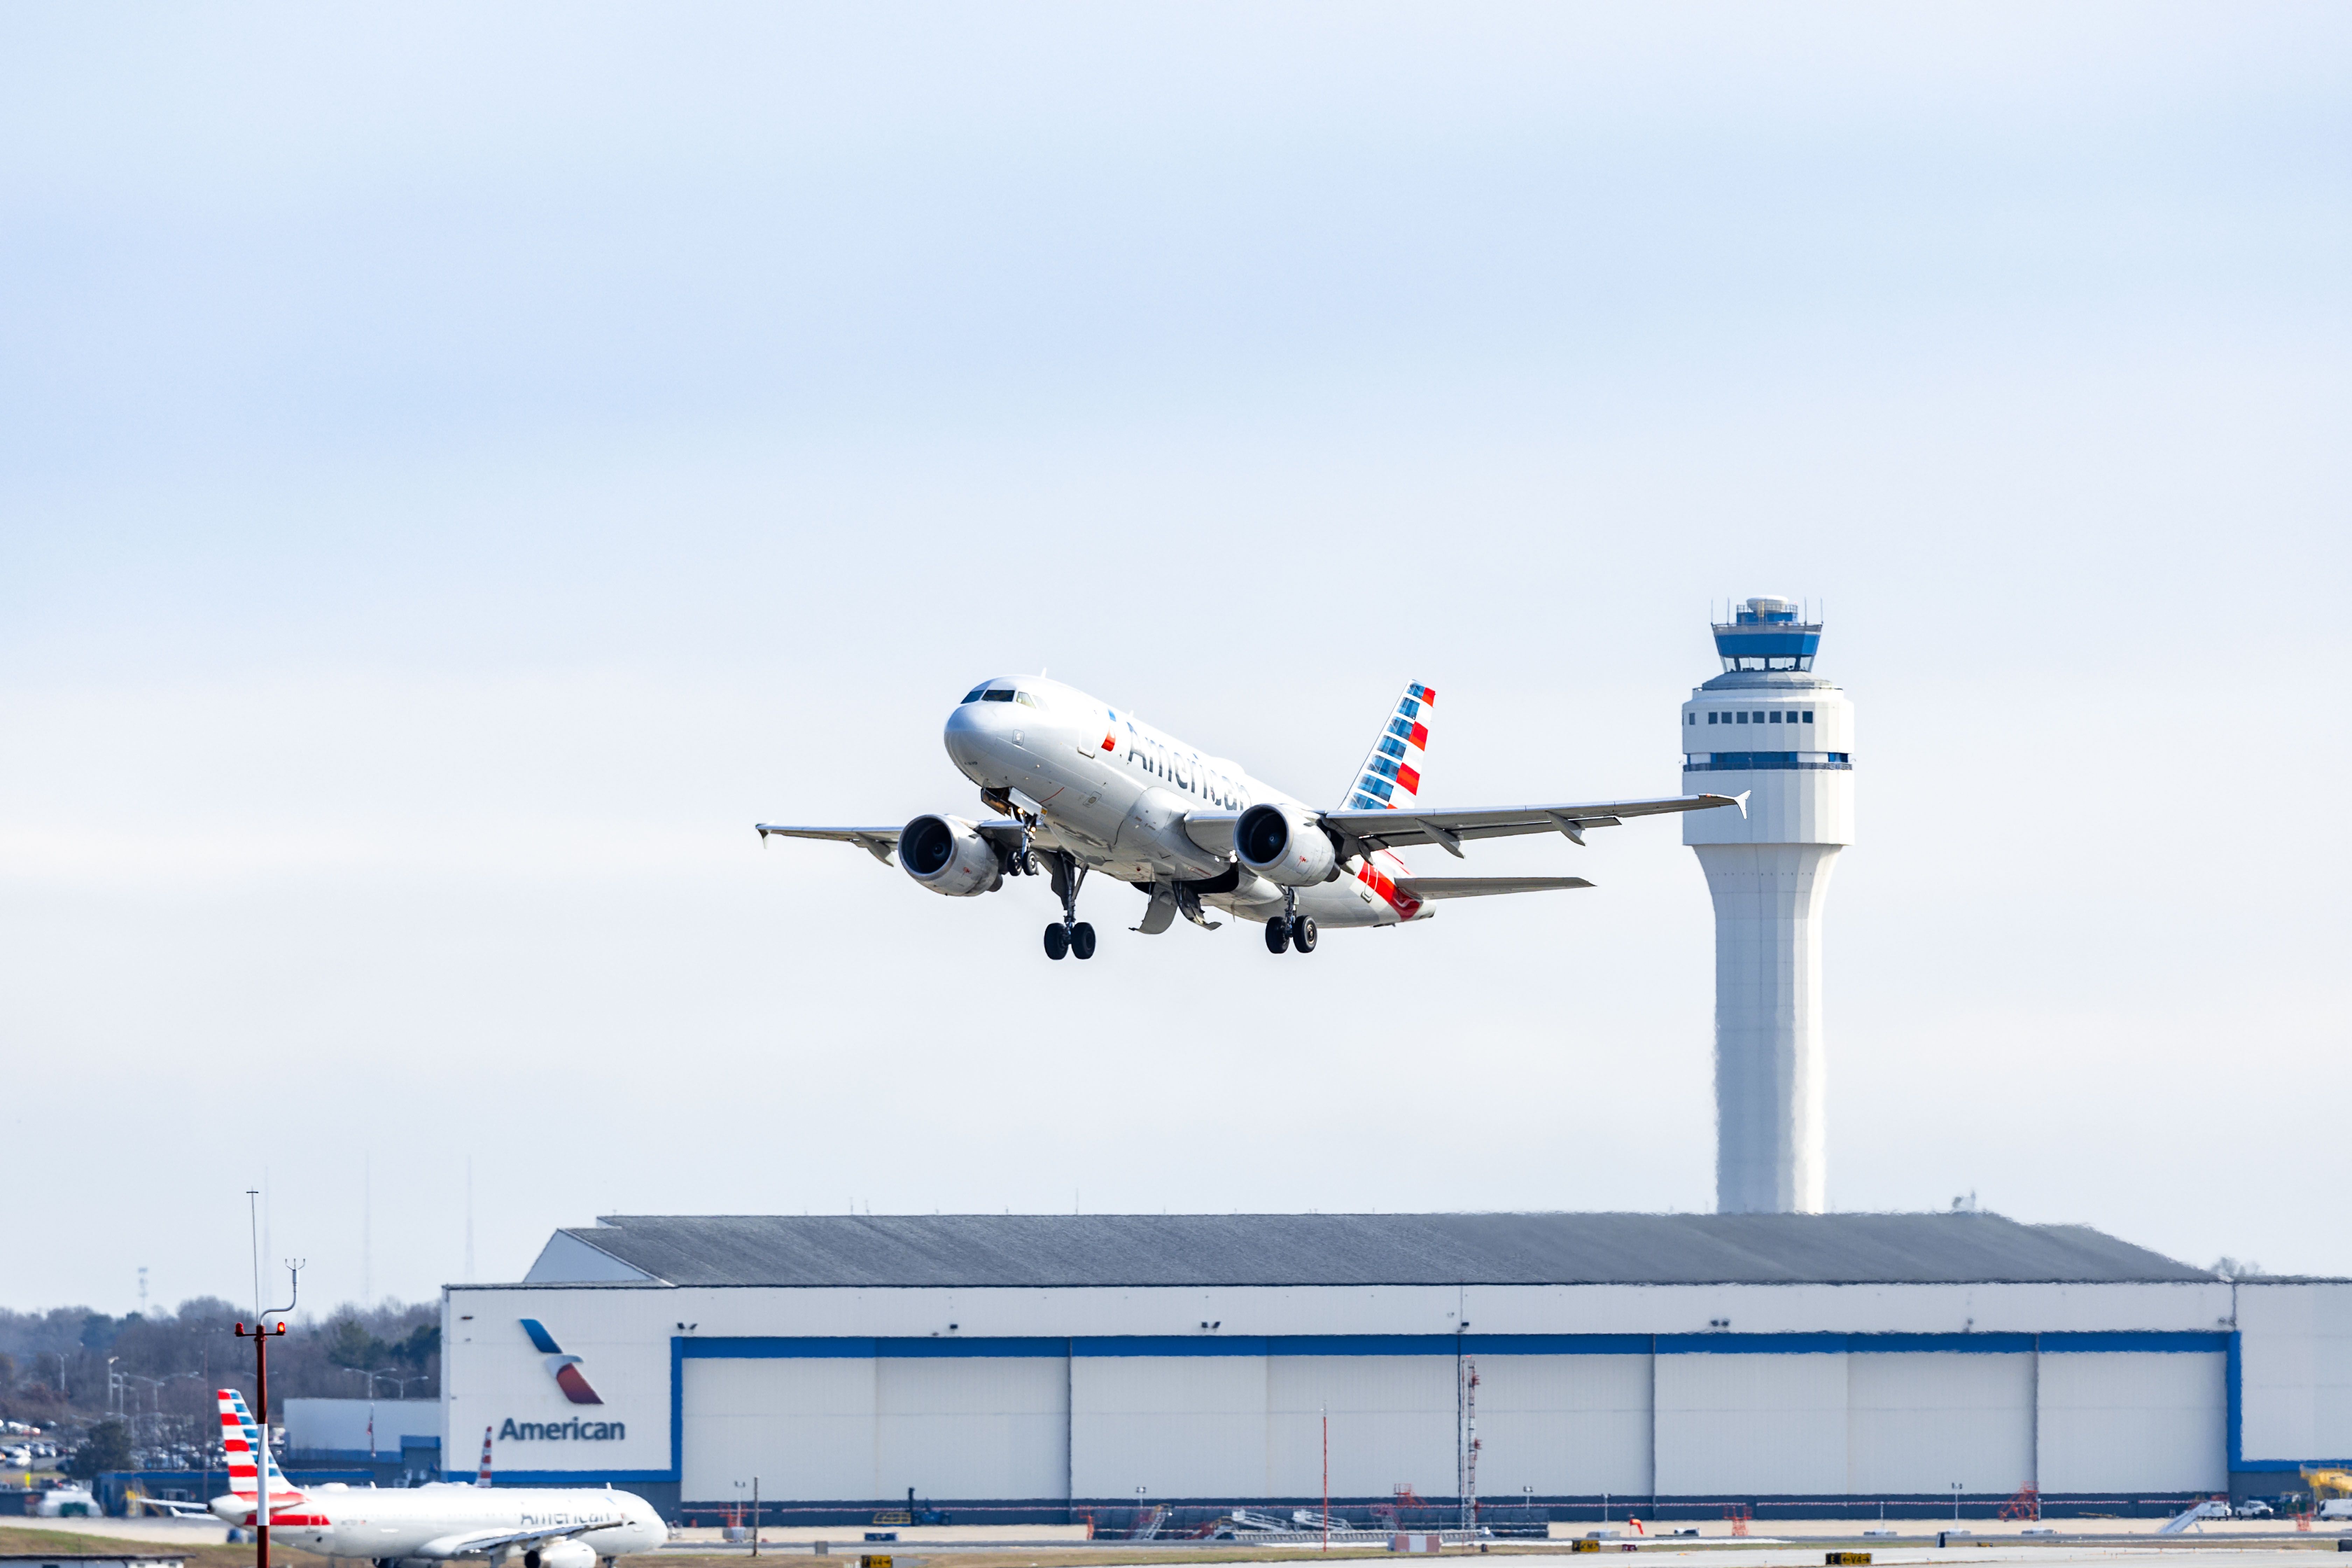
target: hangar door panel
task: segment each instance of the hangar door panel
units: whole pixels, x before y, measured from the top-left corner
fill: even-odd
[[[1140,1486],[1153,1498],[1248,1498],[1261,1496],[1265,1471],[1266,1363],[1264,1356],[1081,1356],[1072,1362],[1073,1494],[1080,1498],[1132,1499]]]
[[[1937,1493],[1958,1480],[1971,1493],[2012,1492],[2034,1481],[2034,1371],[2031,1353],[1854,1352],[1848,1355],[1848,1492]]]
[[[2186,1492],[2226,1488],[2226,1357],[2221,1352],[2044,1352],[2040,1366],[2040,1463],[2042,1489],[2048,1493],[2117,1489]]]
[[[1832,1353],[1661,1353],[1657,1358],[1657,1489],[1661,1494],[1705,1495],[1727,1492],[1833,1495],[1846,1487],[1847,1356]]]
[[[919,1497],[940,1500],[1064,1498],[1069,1479],[1066,1442],[1068,1363],[1058,1357],[884,1357],[876,1363],[876,1489],[862,1495],[901,1498],[911,1486]]]
[[[1452,1356],[1269,1356],[1266,1364],[1266,1469],[1253,1495],[1271,1497],[1313,1497],[1321,1486],[1322,1408],[1328,1404],[1330,1426],[1330,1479],[1333,1496],[1387,1497],[1395,1484],[1410,1482],[1422,1495],[1445,1495],[1454,1489],[1455,1405],[1454,1365]]]
[[[1496,1355],[1477,1357],[1481,1489],[1497,1497],[1509,1498],[1532,1486],[1538,1494],[1645,1494],[1651,1490],[1651,1368],[1647,1355]],[[1443,1433],[1446,1465],[1452,1465],[1452,1410],[1446,1409]]]
[[[735,1500],[736,1482],[760,1478],[762,1497],[782,1500],[865,1500],[875,1498],[875,1361],[863,1358],[683,1360],[681,1500]]]

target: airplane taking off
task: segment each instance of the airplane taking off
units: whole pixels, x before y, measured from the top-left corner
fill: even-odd
[[[667,1539],[667,1526],[649,1502],[635,1494],[605,1489],[495,1488],[489,1485],[489,1443],[487,1430],[479,1480],[474,1486],[437,1482],[413,1489],[351,1488],[339,1483],[295,1489],[276,1468],[241,1394],[234,1389],[219,1389],[217,1402],[231,1490],[211,1500],[205,1510],[244,1529],[255,1526],[265,1497],[271,1538],[329,1557],[366,1559],[388,1568],[402,1563],[437,1563],[454,1559],[481,1559],[503,1568],[593,1568],[622,1554],[651,1552]],[[164,1504],[173,1514],[194,1515],[194,1504]]]
[[[1746,798],[1703,795],[1608,803],[1435,811],[1417,805],[1434,691],[1408,684],[1339,808],[1313,808],[1255,778],[1231,761],[1204,754],[1072,687],[1039,677],[994,678],[972,689],[949,715],[943,742],[957,768],[979,786],[992,820],[925,814],[897,828],[756,825],[759,835],[852,842],[942,896],[969,897],[997,890],[1008,877],[1047,871],[1064,915],[1044,933],[1049,958],[1094,955],[1095,930],[1076,918],[1076,897],[1089,869],[1129,883],[1149,895],[1139,932],[1164,932],[1178,914],[1213,931],[1203,906],[1264,923],[1269,951],[1314,952],[1322,927],[1385,927],[1429,918],[1439,900],[1592,886],[1580,877],[1416,877],[1392,851],[1400,846],[1432,844],[1462,859],[1464,840],[1555,831],[1581,846],[1586,830],[1635,816],[1745,805]]]

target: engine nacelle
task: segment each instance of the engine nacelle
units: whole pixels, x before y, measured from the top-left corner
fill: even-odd
[[[523,1568],[594,1568],[599,1558],[595,1550],[579,1539],[573,1538],[551,1542],[520,1554]]]
[[[942,896],[967,897],[994,890],[1002,882],[1002,868],[997,852],[968,819],[929,815],[911,819],[902,831],[897,850],[901,867],[917,883]]]
[[[1279,886],[1299,888],[1328,881],[1338,868],[1338,850],[1333,841],[1310,815],[1292,806],[1261,804],[1244,810],[1235,826],[1234,845],[1237,857],[1246,869]]]

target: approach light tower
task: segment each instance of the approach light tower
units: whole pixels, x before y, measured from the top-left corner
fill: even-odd
[[[1718,1213],[1818,1213],[1824,1208],[1824,1051],[1821,1008],[1821,922],[1834,858],[1853,837],[1853,707],[1841,689],[1810,673],[1822,628],[1787,599],[1757,596],[1713,629],[1724,672],[1696,689],[1682,710],[1685,791],[1749,795],[1745,816],[1722,809],[1683,815],[1684,842],[1695,848],[1707,879],[1716,911],[1716,1063]]]

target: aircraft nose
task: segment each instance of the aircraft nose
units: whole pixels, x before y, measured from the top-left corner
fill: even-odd
[[[981,702],[967,702],[951,710],[943,730],[943,742],[951,760],[961,769],[967,771],[980,763],[996,727],[988,705]]]

